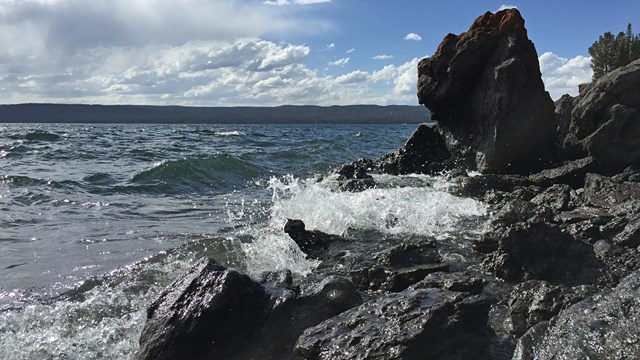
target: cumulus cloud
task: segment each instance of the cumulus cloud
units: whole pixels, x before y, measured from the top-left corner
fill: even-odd
[[[350,57],[345,57],[347,58],[342,58],[328,63],[329,66],[343,66],[350,62]]]
[[[376,55],[371,58],[374,60],[386,60],[394,58],[394,56],[393,55],[383,54],[379,54],[381,55]]]
[[[292,31],[323,31],[328,24],[318,19],[290,16],[296,7],[266,6],[264,2],[243,0],[156,0],[152,2],[120,0],[36,0],[0,1],[0,103],[40,102],[126,104],[170,104],[220,106],[250,105],[309,104],[325,105],[362,103],[393,104],[402,103],[415,104],[415,61],[399,65],[390,65],[373,72],[357,71],[337,76],[322,75],[306,64],[312,49],[305,45],[281,43],[263,40],[273,34],[285,34]],[[335,60],[346,64],[350,58]],[[301,5],[313,2],[297,1]]]
[[[419,35],[415,33],[410,33],[405,36],[404,40],[421,41],[422,39],[423,38]]]
[[[504,4],[500,6],[497,11],[500,11],[508,9],[518,9],[518,7],[514,5]]]
[[[315,4],[332,2],[332,0],[269,0],[264,2],[265,4],[272,5],[282,6],[287,5],[310,5]]]
[[[593,74],[591,67],[591,57],[577,56],[571,59],[560,57],[550,52],[546,52],[539,57],[542,78],[546,89],[550,94],[552,99],[556,100],[566,93],[573,96],[578,95],[578,85],[590,82],[592,78]]]

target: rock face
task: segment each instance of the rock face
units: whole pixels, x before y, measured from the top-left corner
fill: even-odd
[[[556,128],[553,103],[542,82],[538,59],[534,45],[528,38],[523,19],[517,9],[507,9],[494,14],[489,12],[475,20],[468,31],[457,36],[452,34],[446,36],[432,57],[423,59],[418,66],[418,98],[431,112],[432,119],[436,120],[453,155],[467,160],[468,164],[482,172],[526,172],[550,159],[555,142]]]
[[[296,343],[294,350],[301,359],[329,359],[333,360],[346,359],[480,359],[488,358],[485,352],[488,336],[486,324],[489,302],[481,296],[435,289],[410,289],[400,293],[387,295],[345,312],[306,330]]]
[[[640,290],[640,272],[636,271],[625,279],[611,293],[598,295],[588,298],[566,310],[553,320],[541,323],[527,332],[524,337],[520,339],[513,360],[578,359],[640,359],[640,336],[637,330],[640,325],[640,298],[637,294]]]
[[[594,157],[603,170],[612,171],[618,171],[629,165],[636,165],[640,163],[640,59],[626,66],[615,70],[603,76],[595,82],[583,88],[579,97],[572,99],[562,98],[557,104],[557,109],[563,124],[569,116],[569,128],[565,137],[563,146],[566,156],[579,156],[587,154]],[[564,135],[561,130],[560,136]]]

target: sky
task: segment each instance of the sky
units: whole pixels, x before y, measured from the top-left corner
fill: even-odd
[[[432,55],[446,33],[463,33],[477,17],[488,12],[516,6],[524,16],[529,36],[536,46],[545,85],[554,100],[566,93],[577,95],[577,85],[590,81],[592,75],[588,47],[603,33],[624,31],[628,23],[635,25],[634,32],[640,32],[640,0],[500,0],[216,0],[0,0],[0,104],[35,102],[209,106],[345,105],[354,104],[416,104],[417,61]]]

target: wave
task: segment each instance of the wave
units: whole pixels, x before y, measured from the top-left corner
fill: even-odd
[[[267,172],[263,168],[230,155],[216,155],[211,157],[188,158],[161,162],[152,168],[135,174],[131,180],[132,184],[139,185],[138,190],[165,193],[186,193],[228,189],[245,185],[249,181]]]
[[[246,135],[246,133],[239,131],[220,131],[204,130],[200,133],[207,135],[224,137],[229,136],[241,136]]]
[[[25,134],[18,134],[10,135],[9,138],[16,140],[41,141],[52,142],[61,140],[61,136],[56,134],[41,130],[33,130],[35,131],[30,131]]]

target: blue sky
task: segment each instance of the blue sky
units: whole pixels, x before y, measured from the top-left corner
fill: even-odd
[[[603,1],[599,0],[442,1],[418,0],[63,0],[0,0],[0,103],[36,102],[229,106],[272,106],[286,104],[415,104],[416,65],[420,58],[431,56],[445,34],[465,32],[474,19],[486,12],[516,6],[523,14],[530,37],[536,46],[546,87],[554,99],[565,93],[577,94],[577,85],[590,80],[588,47],[605,31],[622,32],[630,21],[640,33],[640,0]]]

